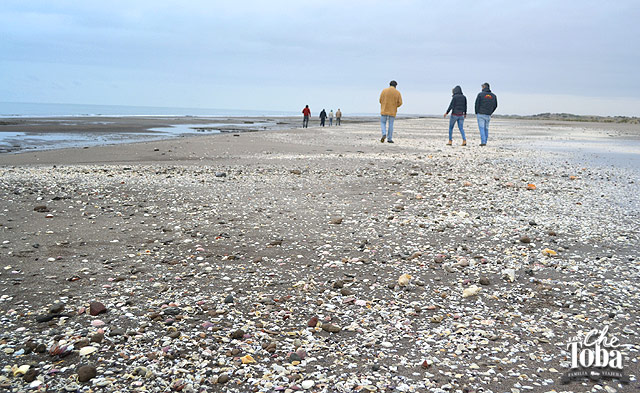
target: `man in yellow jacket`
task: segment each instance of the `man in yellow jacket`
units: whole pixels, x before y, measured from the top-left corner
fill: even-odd
[[[384,143],[386,138],[388,143],[394,143],[392,138],[393,132],[393,125],[397,112],[397,108],[402,105],[402,98],[400,93],[396,88],[397,84],[396,80],[392,80],[389,87],[382,91],[379,100],[381,107],[381,126],[382,134],[381,143]],[[387,123],[389,124],[387,132]]]

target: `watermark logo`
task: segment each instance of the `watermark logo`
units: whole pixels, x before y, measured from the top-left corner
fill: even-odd
[[[601,330],[594,329],[587,333],[584,338],[574,337],[567,345],[567,349],[570,354],[570,370],[562,376],[561,383],[567,383],[577,379],[588,378],[595,381],[602,379],[617,379],[624,383],[629,383],[628,376],[624,376],[623,363],[623,356],[618,339],[608,333],[609,326],[606,326]]]

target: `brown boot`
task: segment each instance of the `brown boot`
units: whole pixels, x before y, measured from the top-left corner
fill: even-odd
[[[449,140],[447,144],[447,146],[452,146],[452,140]]]
[[[466,146],[466,140],[463,140],[461,146]]]

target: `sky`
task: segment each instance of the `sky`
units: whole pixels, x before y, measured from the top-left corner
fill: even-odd
[[[315,112],[341,108],[343,113],[378,113],[378,94],[394,78],[405,101],[399,114],[442,114],[447,108],[453,87],[460,84],[471,106],[483,82],[489,82],[499,101],[498,114],[531,114],[547,112],[606,115],[640,116],[640,22],[640,0],[601,1],[575,0],[531,1],[498,0],[454,1],[268,1],[56,0],[1,0],[0,15],[0,102],[25,102],[184,107],[286,111],[300,111],[306,103]]]

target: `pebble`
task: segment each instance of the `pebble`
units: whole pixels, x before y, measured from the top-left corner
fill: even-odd
[[[97,373],[97,371],[95,367],[91,365],[83,365],[85,366],[80,366],[77,371],[78,379],[79,382],[87,382],[92,379],[96,377]]]
[[[107,309],[105,305],[99,302],[95,301],[90,303],[89,308],[89,314],[92,316],[96,316],[100,314],[108,312],[107,311]]]

